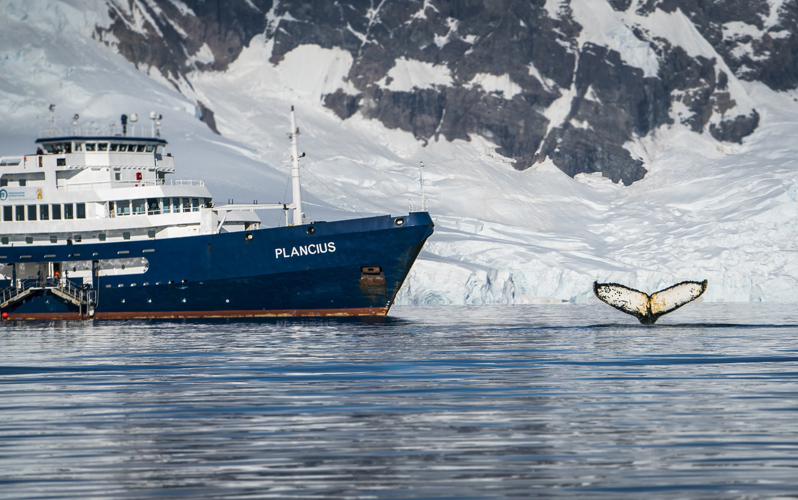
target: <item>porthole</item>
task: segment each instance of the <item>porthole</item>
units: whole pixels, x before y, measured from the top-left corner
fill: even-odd
[[[252,241],[254,237],[252,233],[246,233],[245,237],[246,241]]]
[[[309,226],[306,231],[308,235],[312,235],[315,234],[315,227],[313,226]]]
[[[404,218],[400,217],[395,220],[395,224],[398,226],[402,226],[403,225],[405,221]]]

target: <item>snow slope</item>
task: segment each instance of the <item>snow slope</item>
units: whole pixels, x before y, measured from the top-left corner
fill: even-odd
[[[343,122],[321,104],[321,94],[348,86],[343,80],[352,61],[346,53],[306,45],[294,50],[276,68],[268,62],[271,46],[257,37],[226,73],[191,75],[192,96],[214,110],[220,138],[197,119],[193,101],[179,93],[153,69],[138,72],[117,53],[91,39],[92,25],[104,22],[99,0],[0,2],[0,156],[28,153],[51,102],[62,120],[80,112],[82,123],[109,124],[122,113],[157,111],[165,116],[164,133],[177,160],[178,177],[205,178],[217,200],[280,202],[288,196],[288,109],[295,104],[300,134],[307,215],[316,220],[380,213],[398,214],[421,205],[419,175],[423,161],[424,190],[437,227],[398,298],[399,304],[499,304],[592,300],[592,281],[615,281],[650,293],[680,280],[710,280],[704,301],[795,301],[798,296],[798,177],[797,158],[798,105],[794,95],[773,92],[758,84],[744,84],[740,90],[761,115],[760,128],[741,145],[724,144],[676,125],[628,145],[636,157],[643,158],[650,173],[628,188],[603,178],[583,174],[572,180],[548,162],[519,173],[494,152],[495,146],[476,136],[469,141],[419,143],[408,134],[356,116]],[[423,85],[431,76],[413,73],[413,64],[403,64],[401,84]]]

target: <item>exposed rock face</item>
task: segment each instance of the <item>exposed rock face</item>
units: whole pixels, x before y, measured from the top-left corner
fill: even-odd
[[[123,55],[141,67],[157,68],[180,88],[191,71],[225,70],[254,36],[263,33],[273,41],[272,64],[279,65],[287,53],[304,44],[347,50],[353,57],[346,88],[324,96],[324,103],[344,120],[358,113],[414,134],[421,141],[467,139],[475,133],[497,143],[499,153],[513,159],[516,169],[524,169],[548,157],[569,176],[584,172],[600,172],[615,182],[632,183],[647,173],[641,159],[633,158],[623,144],[677,121],[700,133],[707,132],[719,141],[740,142],[758,127],[757,111],[740,105],[730,84],[733,79],[761,80],[778,91],[798,87],[798,0],[787,0],[774,13],[766,0],[606,0],[609,12],[617,12],[635,43],[651,51],[645,69],[622,53],[625,41],[617,49],[583,39],[586,31],[603,29],[598,18],[595,26],[581,26],[570,2],[515,0],[341,0],[283,1],[259,0],[150,0],[146,2],[107,0],[113,24],[107,30],[97,29],[97,38],[116,46]],[[645,19],[659,12],[686,18],[719,55],[692,55],[677,43],[652,33],[633,19]],[[391,72],[411,60],[446,75],[446,83],[409,85],[397,81]],[[212,110],[202,109],[213,127]]]

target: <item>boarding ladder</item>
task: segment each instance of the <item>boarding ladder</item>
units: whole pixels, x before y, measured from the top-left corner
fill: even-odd
[[[34,279],[24,279],[18,281],[16,286],[9,287],[0,291],[0,310],[4,310],[13,305],[40,291],[48,290],[54,295],[78,307],[81,317],[93,317],[97,300],[96,289],[76,287],[69,279],[48,279],[44,280]]]

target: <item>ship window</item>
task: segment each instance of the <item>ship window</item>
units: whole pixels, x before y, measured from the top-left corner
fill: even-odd
[[[116,213],[118,216],[125,215],[130,215],[130,200],[119,200],[116,205]]]
[[[49,238],[51,243],[57,243],[57,236],[53,235],[52,234]]]
[[[80,235],[74,235],[74,242],[79,243],[82,241],[82,236]]]
[[[108,143],[98,143],[98,151],[107,151],[108,147]]]
[[[25,239],[26,243],[29,244],[33,244],[33,237],[29,236],[28,235]]]
[[[180,211],[180,202],[179,198],[172,198],[172,212],[175,213],[179,213]]]
[[[120,152],[125,152],[127,150],[127,146],[124,144],[120,144],[118,147]]]
[[[66,159],[64,158],[56,158],[57,166],[66,166]]]
[[[156,231],[154,230],[149,230],[148,233],[148,237],[151,238],[155,238],[156,234]]]
[[[160,207],[159,209],[158,199],[147,199],[148,215],[155,215],[160,213]]]
[[[37,206],[35,205],[28,205],[27,208],[27,220],[32,221],[38,220],[37,219]]]
[[[130,232],[123,232],[123,239],[125,240],[129,240],[130,238]]]
[[[133,200],[133,210],[134,214],[138,215],[142,215],[146,213],[146,203],[144,199],[136,199],[138,200]]]
[[[199,199],[197,198],[192,198],[192,211],[198,211],[199,209]]]
[[[152,145],[147,145],[145,150],[148,154],[149,153],[153,152],[154,146]]]
[[[74,213],[73,204],[69,203],[63,205],[64,209],[64,219],[73,219],[74,217]]]
[[[119,145],[115,143],[111,143],[110,146],[109,151],[114,152],[118,150]]]
[[[4,178],[2,179],[0,179],[0,187],[3,187],[8,186],[8,179]]]
[[[169,213],[171,212],[170,199],[165,197],[162,201],[163,209],[163,213]]]
[[[57,204],[53,204],[52,206],[51,204],[52,219],[55,220],[60,220],[61,218],[61,205]]]
[[[23,178],[22,178],[20,179],[19,180],[19,186],[23,187],[27,185],[27,179]]]
[[[138,145],[137,150],[137,152],[144,152],[145,150],[145,145]]]
[[[19,205],[15,207],[15,220],[20,221],[24,221],[24,207],[23,205]]]
[[[75,151],[82,151],[82,143],[75,143]]]
[[[8,205],[10,206],[4,206],[3,209],[3,220],[6,221],[13,221],[13,210],[12,206]]]
[[[97,235],[99,236],[98,237],[99,241],[106,241],[107,237],[105,233],[101,233]]]
[[[40,205],[40,220],[49,220],[49,205],[43,204],[45,205]]]
[[[120,181],[121,179],[121,173],[119,172],[115,172],[114,177],[114,178],[116,181]]]
[[[87,152],[91,151],[95,151],[95,143],[86,143],[85,145],[85,149]]]
[[[183,212],[190,212],[191,210],[190,199],[186,198],[183,199]]]
[[[54,149],[52,145],[50,144],[46,144],[42,146],[44,147],[44,148],[47,153],[53,153],[54,151]]]
[[[81,219],[85,219],[86,217],[86,208],[85,203],[77,203],[76,206],[76,218]]]
[[[5,237],[5,236],[0,238],[0,242],[4,245],[8,245],[9,243],[9,237]]]

